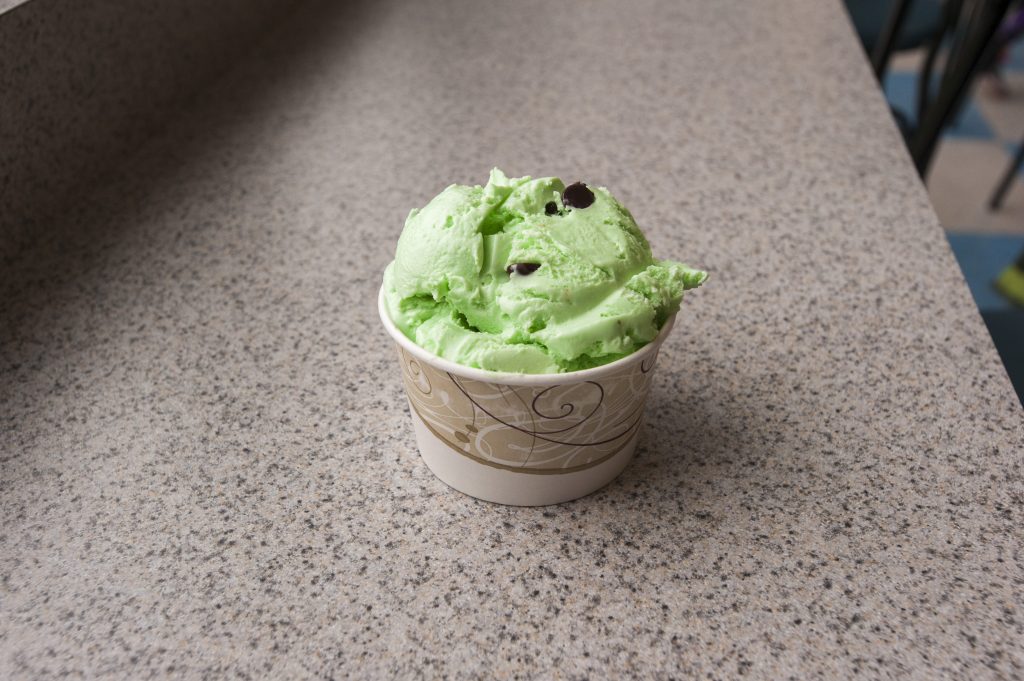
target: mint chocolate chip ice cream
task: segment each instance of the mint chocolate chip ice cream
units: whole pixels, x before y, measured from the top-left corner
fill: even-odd
[[[411,211],[399,240],[394,261],[384,271],[384,293],[387,310],[396,327],[418,346],[456,363],[486,370],[522,373],[560,373],[599,366],[628,355],[654,339],[667,319],[678,310],[684,291],[702,285],[707,273],[673,261],[657,260],[631,214],[606,189],[577,182],[567,186],[558,178],[509,178],[495,168],[485,186],[450,185],[423,208]]]

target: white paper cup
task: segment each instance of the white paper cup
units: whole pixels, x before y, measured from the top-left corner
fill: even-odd
[[[377,304],[383,325],[398,346],[399,359],[420,454],[431,471],[446,484],[473,497],[502,504],[525,506],[557,504],[592,493],[612,481],[632,459],[644,416],[644,407],[658,350],[673,326],[675,315],[667,320],[656,339],[623,359],[591,369],[557,374],[522,374],[488,371],[462,366],[428,352],[411,341],[390,321],[381,289]]]

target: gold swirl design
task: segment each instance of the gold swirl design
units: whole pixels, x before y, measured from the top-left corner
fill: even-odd
[[[424,419],[422,414],[413,406],[424,425],[432,434],[457,453],[484,465],[495,468],[522,473],[547,475],[571,473],[581,471],[598,465],[611,458],[621,450],[621,446],[599,459],[580,465],[557,468],[544,468],[524,466],[514,466],[497,463],[495,461],[476,456],[466,450],[458,443],[451,442],[444,434],[440,432]],[[630,432],[637,429],[643,420],[639,418],[634,424]]]
[[[432,387],[428,377],[424,373],[419,362],[412,358],[408,357],[404,351],[400,349],[400,355],[403,362],[408,370],[408,374],[414,379],[413,383],[418,390],[425,395],[429,395],[432,391]]]
[[[537,393],[531,403],[531,408],[535,414],[549,420],[562,420],[573,414],[576,407],[571,401],[561,403],[559,407],[563,413],[557,416],[552,416],[542,412],[537,403],[548,396],[552,391],[557,391],[566,387],[559,385],[547,388]],[[562,432],[569,430],[586,421],[596,413],[604,399],[604,389],[599,383],[592,381],[587,381],[582,383],[569,386],[568,394],[562,394],[558,399],[571,399],[571,392],[579,387],[593,386],[598,391],[596,403],[591,411],[577,423],[561,430],[551,430],[545,432],[552,433]]]
[[[427,362],[420,363],[400,350],[405,386],[412,408],[432,434],[461,455],[488,466],[526,473],[549,474],[573,472],[596,466],[617,454],[633,437],[641,425],[654,357],[627,365],[601,380],[532,387],[478,381],[435,370]]]

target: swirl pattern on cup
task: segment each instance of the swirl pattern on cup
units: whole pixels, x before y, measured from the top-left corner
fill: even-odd
[[[484,465],[525,473],[552,474],[573,472],[595,466],[615,455],[631,440],[641,425],[655,354],[638,363],[630,363],[598,381],[582,381],[539,387],[502,384],[473,380],[435,369],[425,362],[419,362],[399,348],[405,386],[412,408],[430,431],[455,451]]]

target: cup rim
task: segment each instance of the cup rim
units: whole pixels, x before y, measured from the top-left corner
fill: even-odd
[[[402,349],[437,369],[466,378],[491,383],[499,383],[513,385],[554,385],[591,380],[604,377],[624,366],[641,361],[656,352],[672,329],[677,313],[673,313],[664,323],[658,335],[651,341],[638,350],[624,357],[604,365],[570,372],[534,374],[496,371],[474,368],[452,362],[419,346],[402,333],[390,318],[385,302],[384,289],[382,284],[378,294],[378,310],[383,326],[391,337]]]

